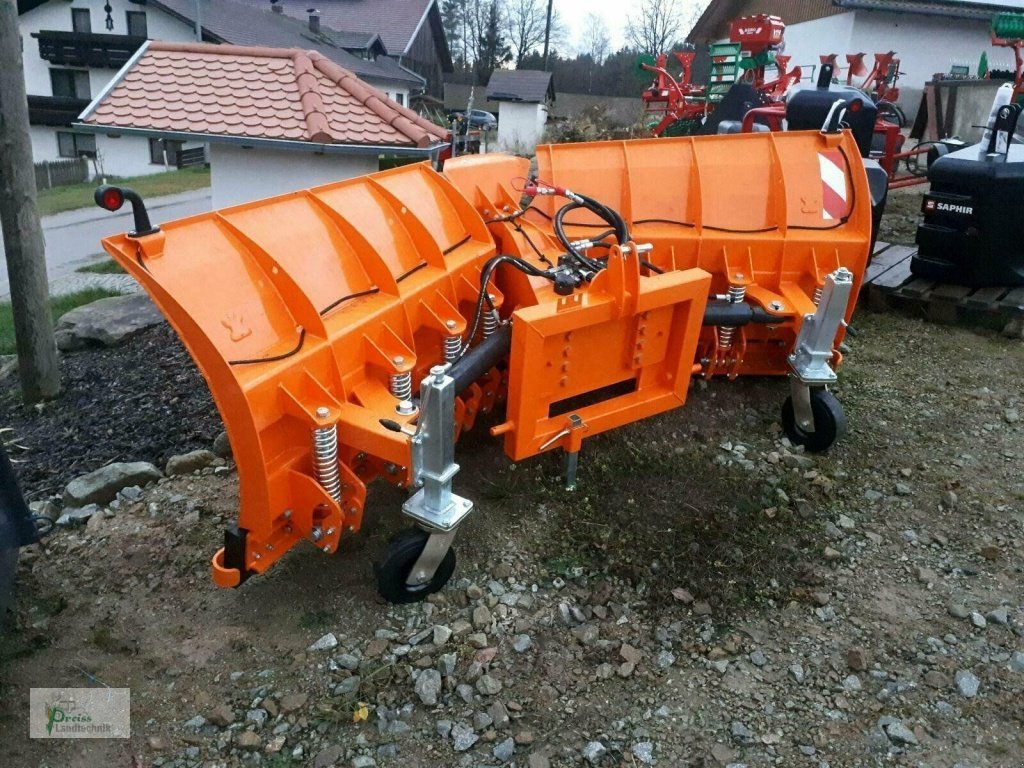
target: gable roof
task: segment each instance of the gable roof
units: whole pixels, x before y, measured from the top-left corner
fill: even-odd
[[[409,88],[422,88],[422,78],[404,68],[393,59],[379,55],[376,60],[362,59],[344,50],[353,40],[353,36],[330,29],[322,29],[322,35],[314,35],[308,28],[308,19],[304,24],[284,14],[272,13],[269,2],[258,8],[240,0],[199,0],[204,40],[241,45],[298,48],[313,50],[360,76],[402,85]],[[194,24],[196,0],[148,0],[148,3],[188,23]]]
[[[106,90],[83,113],[77,126],[97,132],[129,132],[155,136],[202,135],[203,140],[233,139],[303,142],[322,149],[323,145],[369,146],[420,149],[431,148],[446,140],[446,131],[393,101],[344,68],[315,51],[224,45],[153,42],[146,43],[137,57],[120,71]]]
[[[487,86],[487,99],[498,101],[513,101],[535,103],[541,103],[549,100],[554,101],[554,91],[552,73],[538,70],[512,70],[496,69],[492,73]]]
[[[386,48],[394,55],[407,54],[414,39],[437,0],[315,0],[314,4],[306,0],[278,0],[277,4],[281,6],[285,15],[306,21],[309,15],[307,9],[314,5],[321,15],[321,24],[337,30],[380,34]],[[239,0],[250,7],[270,9],[270,0]]]

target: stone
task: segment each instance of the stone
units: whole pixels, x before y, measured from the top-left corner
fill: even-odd
[[[479,630],[487,629],[490,625],[493,618],[490,611],[485,605],[478,605],[473,609],[472,616],[472,623],[474,627]]]
[[[953,601],[949,604],[947,608],[949,614],[955,618],[964,619],[969,617],[971,613],[967,607],[962,603]]]
[[[847,531],[855,529],[855,521],[851,518],[845,514],[841,514],[837,521],[838,527],[842,529]]]
[[[992,544],[981,546],[980,553],[983,558],[989,561],[997,561],[1001,556],[1001,551],[999,547]]]
[[[212,465],[218,460],[218,456],[213,452],[202,448],[183,454],[171,456],[166,463],[165,472],[167,476],[189,474]]]
[[[76,507],[66,508],[63,512],[56,520],[56,525],[62,527],[72,527],[88,523],[93,517],[100,516],[102,509],[96,504],[89,504],[82,507]]]
[[[946,490],[941,494],[940,498],[942,502],[947,508],[952,509],[958,505],[958,496],[953,490]]]
[[[842,558],[842,553],[834,548],[829,546],[825,546],[823,553],[824,559],[827,561],[834,561],[838,560]]]
[[[513,757],[515,750],[515,743],[513,738],[509,737],[499,743],[493,748],[492,753],[495,758],[502,762],[506,762]]]
[[[1018,314],[1011,318],[1003,328],[1001,332],[1004,337],[1015,339],[1024,339],[1024,315]]]
[[[949,677],[937,670],[928,670],[923,677],[924,682],[929,686],[936,689],[943,689],[949,686],[950,682]]]
[[[441,625],[434,625],[432,633],[432,641],[435,646],[441,646],[447,643],[453,634],[451,628]]]
[[[957,688],[961,695],[966,698],[972,698],[976,696],[980,687],[980,680],[971,671],[961,670],[955,673],[954,680]]]
[[[675,663],[676,657],[674,654],[667,650],[663,649],[658,654],[656,660],[656,664],[659,669],[666,669],[670,667]]]
[[[211,711],[207,717],[208,721],[220,727],[227,727],[235,722],[236,716],[232,707],[226,704],[221,704]]]
[[[856,692],[862,690],[862,683],[859,677],[855,674],[851,674],[842,681],[843,690],[847,692]]]
[[[546,755],[541,752],[532,752],[528,758],[527,765],[528,768],[551,768],[550,760]]]
[[[896,482],[894,489],[897,495],[908,496],[913,494],[913,489],[909,484],[901,482]]]
[[[366,659],[376,658],[386,652],[389,646],[389,639],[376,637],[369,642],[363,652],[363,657]]]
[[[243,731],[235,737],[236,744],[241,748],[248,750],[258,750],[261,745],[261,740],[258,734],[252,731]]]
[[[449,653],[447,654],[441,654],[437,661],[436,669],[441,675],[447,677],[454,674],[458,658],[456,653]]]
[[[359,660],[355,655],[348,653],[343,653],[334,658],[335,663],[341,668],[349,670],[357,670],[359,665]]]
[[[495,701],[487,708],[487,713],[491,720],[492,725],[497,729],[501,730],[508,726],[510,719],[508,710],[504,704],[500,701]]]
[[[374,768],[377,764],[375,760],[372,757],[364,755],[353,757],[351,764],[352,768]]]
[[[1004,420],[1009,424],[1013,424],[1018,423],[1021,419],[1020,412],[1016,409],[1007,409],[1003,415]]]
[[[303,708],[308,700],[308,693],[295,693],[283,696],[280,700],[280,711],[284,714],[289,714],[297,711]]]
[[[147,294],[141,292],[129,295],[104,298],[68,311],[57,320],[54,328],[58,349],[65,351],[77,350],[90,346],[117,346],[132,336],[148,328],[166,322]]]
[[[92,503],[105,504],[114,500],[121,489],[132,486],[144,486],[163,477],[159,469],[149,462],[115,462],[76,478],[69,482],[64,491],[64,507],[81,507]]]
[[[308,650],[313,651],[319,651],[330,650],[337,647],[339,643],[336,637],[333,633],[327,633],[311,645],[309,646]]]
[[[354,696],[358,692],[361,682],[360,676],[352,676],[342,680],[334,689],[333,694],[340,697]]]
[[[654,764],[653,751],[654,747],[653,742],[645,741],[634,744],[631,749],[632,754],[640,763],[647,764]]]
[[[572,633],[582,645],[591,645],[596,642],[599,636],[599,631],[598,627],[592,624],[582,624],[571,629]]]
[[[978,612],[972,612],[970,618],[973,625],[978,628],[984,628],[987,626],[987,622],[984,616]]]
[[[184,727],[194,729],[202,728],[207,722],[206,718],[200,715],[197,715],[184,723]]]
[[[313,768],[330,768],[338,763],[344,755],[344,749],[338,745],[329,745],[316,754],[313,763]]]
[[[794,663],[789,668],[790,673],[796,682],[801,683],[805,680],[805,675],[804,668],[799,663]]]
[[[865,671],[868,667],[870,662],[867,651],[861,647],[855,646],[847,650],[847,664],[852,670],[859,671]]]
[[[607,749],[600,741],[591,741],[583,748],[582,753],[583,758],[588,762],[593,765],[599,764],[604,755],[607,753]]]
[[[926,584],[934,584],[938,579],[936,572],[926,567],[917,566],[913,569],[915,577],[919,582]]]
[[[751,663],[758,667],[764,667],[768,661],[764,653],[760,649],[756,649],[749,656]]]
[[[233,454],[228,435],[226,431],[221,431],[214,440],[212,446],[213,452],[218,456],[225,459],[231,459]]]
[[[623,643],[620,648],[620,655],[624,661],[636,665],[642,660],[642,653],[640,650],[629,644]]]
[[[520,634],[513,637],[513,649],[517,652],[522,653],[528,651],[533,645],[532,638],[527,634]]]
[[[733,739],[742,744],[750,744],[754,742],[754,734],[749,728],[739,721],[734,721],[730,727],[730,733]]]
[[[255,723],[260,728],[266,721],[268,717],[268,713],[267,709],[261,708],[255,708],[247,711],[246,716],[246,721]],[[269,700],[266,704],[270,704]]]
[[[986,619],[989,621],[1002,626],[1008,625],[1009,621],[1009,615],[1007,607],[1001,606],[986,614]]]
[[[907,745],[918,745],[918,740],[912,731],[905,725],[901,722],[897,720],[884,726],[884,730],[890,741],[896,744]]]
[[[436,706],[442,687],[442,676],[436,669],[425,669],[419,675],[416,680],[415,687],[415,692],[423,704],[430,706]]]
[[[501,691],[502,687],[501,681],[489,674],[484,674],[476,681],[476,688],[482,695],[495,695]]]
[[[471,728],[464,724],[458,723],[453,726],[451,730],[451,735],[453,743],[453,749],[457,752],[464,752],[471,748],[480,738]]]
[[[1011,657],[1009,663],[1011,670],[1024,673],[1024,652],[1020,651],[1015,651]]]

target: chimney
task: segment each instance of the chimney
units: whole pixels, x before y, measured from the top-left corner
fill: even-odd
[[[274,13],[281,14],[283,13],[283,5],[282,0],[271,0],[271,9]]]
[[[319,11],[315,9],[309,9],[309,29],[312,34],[320,34],[320,20]]]

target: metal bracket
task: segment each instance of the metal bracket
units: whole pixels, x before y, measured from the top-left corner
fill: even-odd
[[[821,299],[814,314],[805,315],[794,345],[794,351],[787,357],[793,376],[805,385],[827,385],[835,382],[838,378],[829,364],[833,355],[833,346],[838,329],[843,322],[853,289],[853,274],[843,266],[826,276]]]
[[[802,382],[795,376],[791,375],[789,379],[795,420],[800,429],[807,433],[813,433],[815,427],[810,393],[812,389],[807,384]]]
[[[406,585],[412,587],[422,586],[430,582],[433,578],[437,569],[448,552],[453,542],[456,530],[453,529],[447,532],[435,532],[431,533],[424,548],[410,570]]]
[[[446,374],[450,365],[434,366],[421,385],[420,417],[417,432],[412,438],[412,482],[419,490],[403,504],[402,511],[427,530],[445,533],[452,532],[473,508],[473,503],[452,493],[452,481],[460,468],[454,461],[455,429],[455,380]]]

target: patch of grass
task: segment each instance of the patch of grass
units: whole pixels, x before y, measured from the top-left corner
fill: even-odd
[[[78,268],[76,272],[80,273],[101,274],[123,274],[125,271],[122,266],[112,259],[105,260]]]
[[[102,288],[88,288],[68,294],[51,297],[50,302],[51,315],[55,321],[62,315],[74,308],[88,304],[100,299],[121,295],[117,292]],[[0,302],[0,354],[16,354],[13,314],[13,309],[10,302]]]
[[[144,198],[154,197],[174,194],[210,186],[210,170],[202,166],[143,176],[126,178],[108,177],[107,182],[132,188]],[[43,190],[38,193],[37,200],[40,215],[45,216],[95,205],[92,195],[98,183],[86,182]]]
[[[308,610],[303,613],[299,620],[299,626],[303,629],[319,629],[327,626],[333,617],[332,613],[327,610]]]

